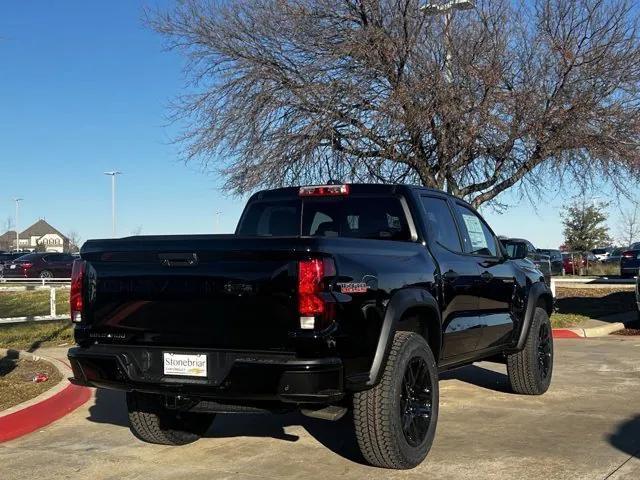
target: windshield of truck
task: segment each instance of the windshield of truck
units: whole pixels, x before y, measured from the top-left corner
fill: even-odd
[[[326,197],[289,200],[252,202],[243,215],[237,230],[237,235],[248,236],[308,236],[341,237],[407,241],[410,237],[408,226],[400,200],[394,197]]]

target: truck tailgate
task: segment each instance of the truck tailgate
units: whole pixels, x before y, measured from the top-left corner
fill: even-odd
[[[295,329],[299,321],[297,313],[297,259],[309,253],[302,239],[245,238],[228,235],[209,235],[205,236],[135,237],[129,239],[90,241],[83,247],[82,258],[87,261],[85,305],[83,323],[89,337],[100,342],[157,345],[189,348],[194,347],[289,351],[289,332]]]

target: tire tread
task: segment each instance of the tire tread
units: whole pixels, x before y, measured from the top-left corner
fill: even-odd
[[[370,390],[356,393],[353,400],[354,406],[354,418],[356,438],[362,454],[367,461],[373,465],[386,468],[399,469],[411,468],[416,465],[408,464],[399,450],[391,418],[387,406],[396,404],[394,397],[394,377],[395,367],[404,348],[415,337],[425,341],[415,333],[402,331],[395,334],[384,371],[381,379],[377,386]]]
[[[149,443],[178,446],[194,442],[199,438],[198,434],[180,430],[163,427],[162,422],[162,409],[147,398],[141,396],[135,392],[127,393],[128,416],[132,432],[141,439]]]
[[[542,308],[538,307],[534,313],[534,318],[528,334],[525,346],[521,351],[511,354],[507,356],[507,369],[509,381],[512,389],[515,393],[527,395],[539,395],[545,393],[549,385],[543,386],[537,376],[537,365],[535,357],[537,346],[537,333],[542,322],[549,322],[548,315]],[[551,325],[549,324],[550,332],[551,335]]]

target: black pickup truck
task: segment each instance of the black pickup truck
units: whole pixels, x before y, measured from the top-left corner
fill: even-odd
[[[549,318],[554,300],[541,274],[533,265],[509,259],[490,227],[468,203],[441,192],[413,186],[352,184],[278,189],[253,194],[233,235],[145,236],[86,242],[74,267],[71,294],[71,311],[77,345],[68,352],[76,384],[126,391],[131,429],[140,438],[155,443],[177,445],[194,441],[208,430],[216,413],[301,411],[312,417],[335,420],[352,409],[355,434],[364,458],[374,465],[390,468],[413,468],[426,457],[434,438],[438,414],[438,372],[486,359],[505,363],[513,391],[536,396],[548,390],[553,369],[553,345]]]

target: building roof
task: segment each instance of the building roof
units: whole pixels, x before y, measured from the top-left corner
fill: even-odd
[[[16,236],[16,232],[12,230],[10,230],[0,235],[0,242],[9,241],[15,240]]]
[[[47,234],[56,234],[63,238],[64,240],[68,240],[66,236],[42,219],[40,219],[32,225],[19,234],[21,238],[29,238],[33,236],[41,237]]]

